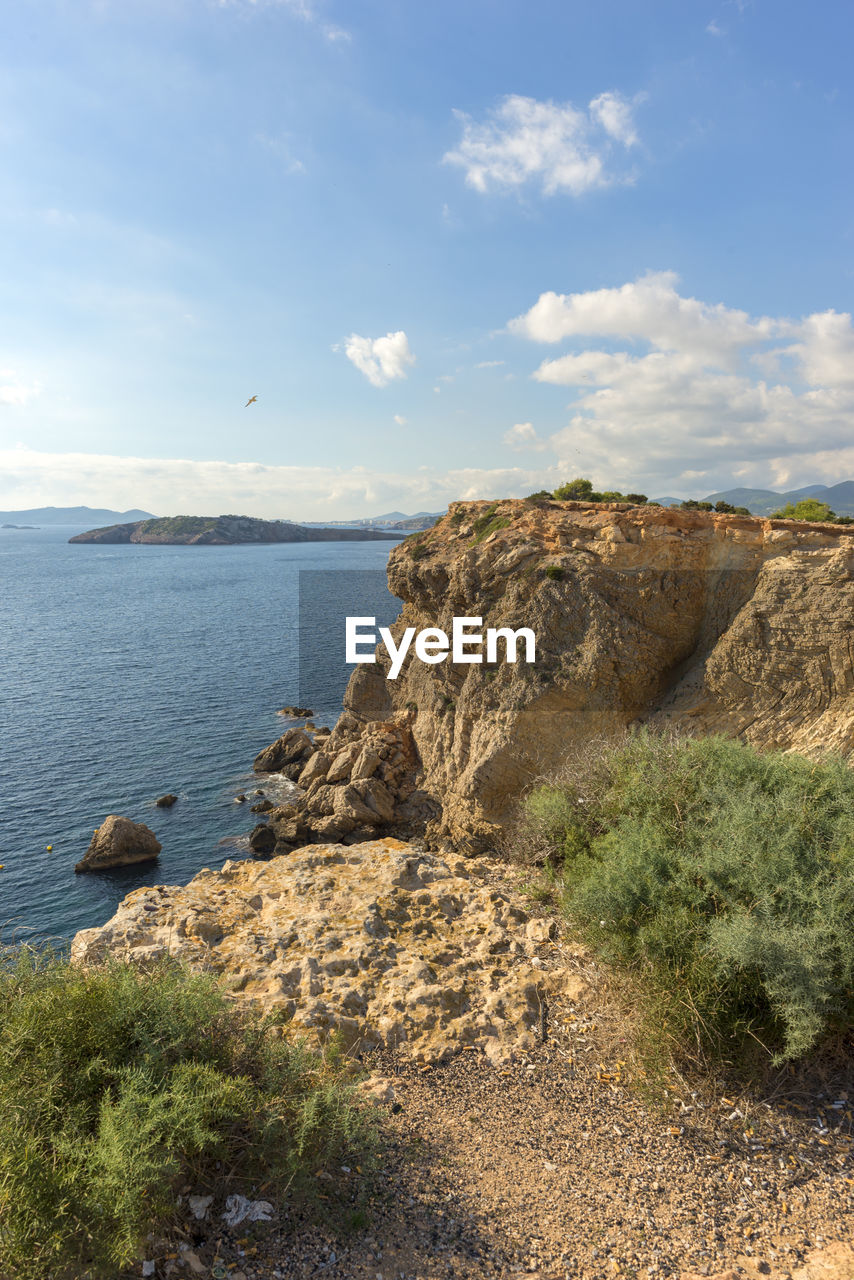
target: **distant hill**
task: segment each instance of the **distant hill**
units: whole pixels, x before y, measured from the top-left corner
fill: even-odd
[[[814,484],[783,492],[761,489],[740,488],[711,494],[704,500],[714,503],[723,500],[733,505],[747,506],[753,514],[767,516],[789,503],[795,504],[806,498],[814,498],[828,505],[838,515],[854,515],[854,481],[848,480],[830,486]]]
[[[445,515],[445,510],[438,512],[419,511],[410,516],[400,512],[389,512],[376,517],[335,521],[315,522],[308,521],[304,522],[307,527],[343,528],[382,528],[410,530],[422,530],[430,527]]]
[[[107,509],[93,509],[86,506],[68,507],[48,507],[9,511],[0,511],[0,521],[21,522],[36,522],[41,525],[72,524],[85,524],[90,525],[136,521],[153,518],[152,513],[136,509],[120,512]]]
[[[310,528],[285,521],[268,521],[252,517],[226,515],[215,517],[187,516],[155,518],[94,529],[70,538],[70,543],[228,546],[251,544],[338,541],[397,540],[403,534],[379,529]]]

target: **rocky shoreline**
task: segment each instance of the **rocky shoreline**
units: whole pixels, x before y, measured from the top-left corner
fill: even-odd
[[[278,1226],[261,1230],[251,1250],[221,1230],[196,1234],[196,1250],[163,1254],[162,1275],[220,1273],[242,1280],[311,1276],[428,1278],[528,1274],[544,1280],[607,1280],[614,1275],[849,1280],[854,1272],[854,1085],[849,1058],[832,1080],[782,1076],[771,1091],[728,1096],[724,1086],[672,1076],[657,1099],[644,1102],[642,1071],[631,1054],[628,1011],[609,995],[606,979],[556,919],[532,910],[520,893],[525,875],[493,854],[517,796],[581,742],[641,723],[740,734],[758,745],[850,752],[854,743],[854,675],[846,638],[854,621],[854,538],[849,530],[699,513],[544,502],[456,504],[436,526],[392,551],[389,583],[405,605],[396,627],[443,625],[453,613],[479,614],[496,626],[535,625],[543,661],[464,670],[410,663],[392,683],[381,663],[355,668],[334,730],[292,726],[255,758],[255,772],[285,776],[301,788],[296,803],[269,807],[250,837],[257,858],[199,872],[187,886],[148,886],[128,895],[110,922],[75,936],[72,959],[94,965],[112,954],[144,966],[169,953],[217,975],[231,996],[277,1011],[282,1033],[337,1040],[372,1075],[365,1093],[394,1108],[383,1120],[391,1141],[373,1201],[371,1235],[348,1240],[283,1204]],[[348,1202],[351,1171],[319,1170]]]

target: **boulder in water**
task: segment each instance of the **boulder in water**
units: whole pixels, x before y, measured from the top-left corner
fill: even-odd
[[[156,860],[161,850],[162,846],[148,826],[119,815],[110,814],[95,831],[84,858],[74,866],[77,873],[98,871],[109,868]]]
[[[157,798],[155,802],[156,807],[163,808],[170,808],[177,802],[178,796],[172,793],[167,793]]]

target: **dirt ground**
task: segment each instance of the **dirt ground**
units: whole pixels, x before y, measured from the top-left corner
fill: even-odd
[[[560,938],[538,948],[543,971],[563,992],[548,999],[544,1041],[525,1059],[498,1070],[478,1051],[464,1052],[446,1065],[425,1069],[390,1054],[366,1055],[362,1065],[390,1086],[382,1127],[386,1138],[369,1197],[360,1199],[363,1176],[355,1166],[317,1170],[321,1209],[335,1210],[326,1226],[295,1205],[278,1206],[273,1224],[225,1232],[199,1222],[183,1242],[152,1247],[155,1277],[197,1275],[234,1280],[285,1280],[324,1276],[334,1280],[459,1280],[523,1275],[548,1280],[733,1274],[731,1280],[794,1276],[796,1280],[854,1280],[854,1073],[844,1060],[809,1077],[786,1071],[761,1092],[735,1092],[701,1077],[693,1081],[670,1071],[654,1095],[620,1036],[619,1013],[603,991],[603,977],[581,949]],[[495,867],[496,883],[518,895],[520,871]]]

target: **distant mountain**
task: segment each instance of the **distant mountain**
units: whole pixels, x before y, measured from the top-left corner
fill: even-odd
[[[49,507],[9,511],[0,511],[0,521],[34,521],[42,525],[73,524],[88,524],[129,522],[152,518],[152,514],[138,509],[121,512],[105,509],[93,509],[86,506],[68,507]]]
[[[339,528],[384,528],[418,530],[429,528],[446,514],[444,510],[440,512],[420,511],[411,516],[398,512],[389,512],[376,517],[333,521],[307,521],[301,522],[308,527]]]
[[[767,516],[789,503],[795,504],[807,498],[815,498],[829,506],[838,515],[854,515],[854,481],[848,480],[829,487],[821,484],[810,485],[784,492],[761,489],[740,488],[711,494],[704,500],[714,503],[723,500],[735,506],[746,506],[753,514]]]

